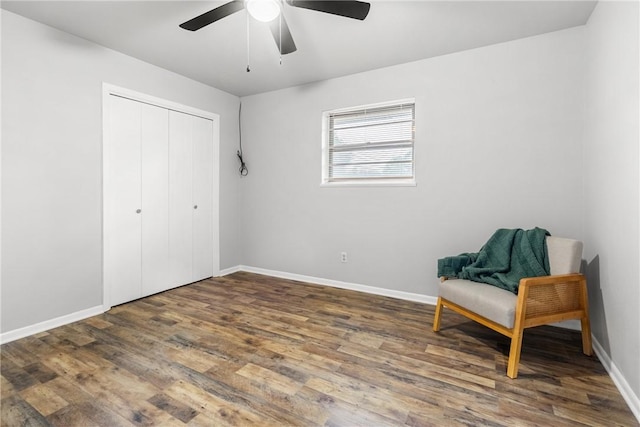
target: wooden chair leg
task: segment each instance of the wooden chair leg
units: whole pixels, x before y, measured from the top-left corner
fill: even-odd
[[[586,355],[591,356],[593,353],[591,334],[590,323],[588,316],[586,316],[581,319],[581,329],[582,337],[583,353]]]
[[[522,345],[523,333],[523,329],[515,329],[514,327],[511,343],[507,371],[507,376],[513,379],[517,378],[518,373],[518,369]]]
[[[586,283],[586,279],[583,279],[581,286],[581,304],[583,312],[583,316],[581,319],[581,327],[583,350],[584,355],[592,356],[593,352],[590,323],[589,319],[589,315],[588,292]]]
[[[442,298],[438,297],[434,318],[433,325],[433,331],[437,333],[440,329],[440,323],[442,312],[442,304],[441,299]]]

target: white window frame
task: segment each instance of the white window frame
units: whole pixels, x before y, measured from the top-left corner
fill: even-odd
[[[322,172],[321,187],[368,186],[416,186],[416,167],[415,160],[416,156],[415,137],[415,98],[404,99],[391,101],[324,111],[322,115]],[[388,107],[398,106],[412,104],[414,113],[414,125],[412,141],[412,166],[413,176],[409,178],[382,177],[378,178],[345,178],[333,180],[329,177],[330,157],[330,143],[329,138],[331,133],[330,124],[330,118],[332,115],[359,111],[369,109],[375,109]]]

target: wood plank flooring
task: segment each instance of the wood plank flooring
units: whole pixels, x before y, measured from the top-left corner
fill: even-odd
[[[448,310],[444,312],[441,333],[432,332],[433,306],[247,273],[238,273],[220,278],[207,280],[116,307],[107,313],[3,345],[1,349],[1,426],[183,426],[637,426],[637,422],[597,358],[583,356],[578,332],[549,327],[526,330],[518,380],[505,377],[509,340]]]

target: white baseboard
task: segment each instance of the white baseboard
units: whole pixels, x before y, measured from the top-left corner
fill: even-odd
[[[592,334],[593,347],[594,351],[621,394],[623,398],[638,421],[640,422],[640,397],[636,395],[627,381],[601,345]]]
[[[238,266],[236,266],[228,268],[221,270],[220,271],[218,276],[225,276],[236,272],[241,271],[239,264]]]
[[[335,280],[297,274],[248,266],[240,265],[223,271],[229,271],[228,275],[238,271],[242,271],[286,279],[299,281],[362,292],[371,294],[384,296],[406,300],[434,305],[437,303],[437,297],[434,297],[425,295],[393,290],[365,285],[345,282]]]
[[[10,331],[0,334],[0,344],[4,344],[12,341],[45,331],[90,317],[104,313],[103,305],[97,306],[82,310],[32,325]]]

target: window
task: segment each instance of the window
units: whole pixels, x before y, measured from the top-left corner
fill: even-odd
[[[387,103],[325,112],[323,116],[324,123],[323,184],[388,184],[415,185],[414,162],[415,103],[412,99]]]

